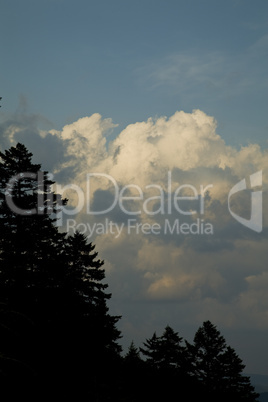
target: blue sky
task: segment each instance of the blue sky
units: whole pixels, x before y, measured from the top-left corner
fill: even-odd
[[[9,113],[17,109],[20,95],[26,98],[30,112],[40,114],[50,121],[55,129],[78,118],[97,112],[106,117],[111,117],[121,131],[127,124],[145,120],[152,116],[172,115],[176,110],[191,111],[197,107],[218,120],[218,131],[228,143],[239,145],[248,143],[252,137],[262,144],[267,144],[266,134],[268,125],[266,109],[267,105],[267,4],[265,0],[203,1],[151,1],[147,0],[139,1],[28,0],[22,1],[10,0],[1,6],[1,66],[1,92],[4,99],[4,112]]]
[[[59,185],[75,184],[85,191],[87,173],[96,172],[113,177],[119,188],[130,185],[146,194],[146,185],[167,190],[167,176],[172,173],[173,183],[172,192],[183,183],[198,188],[212,184],[206,197],[204,220],[213,223],[214,231],[212,236],[179,235],[162,232],[155,236],[142,233],[129,235],[127,226],[117,238],[108,232],[102,235],[97,233],[91,238],[105,263],[109,288],[112,294],[111,307],[113,313],[121,315],[120,328],[124,334],[123,347],[128,346],[133,339],[138,346],[156,330],[160,336],[167,323],[189,341],[202,321],[209,320],[216,324],[247,365],[247,372],[267,375],[268,302],[267,297],[268,275],[267,264],[268,212],[267,90],[268,6],[267,0],[175,0],[98,1],[74,0],[10,0],[2,2],[0,18],[0,93],[2,97],[0,113],[0,146],[2,150],[20,141],[34,154],[34,161],[50,171]],[[242,225],[228,212],[228,194],[238,182],[262,171],[263,209],[263,227],[260,234]],[[118,206],[106,216],[89,216],[84,208],[74,216],[76,226],[102,224],[107,218],[117,224],[127,225],[128,216]],[[94,205],[102,206],[113,198],[113,188],[100,180],[92,186]],[[250,190],[233,199],[233,212],[248,219],[250,215]],[[137,217],[137,223],[156,223],[163,227],[164,216],[150,216],[144,213]],[[67,193],[71,209],[76,205],[75,193]],[[187,216],[184,224],[190,224],[197,217]],[[177,219],[178,215],[174,210],[168,219]],[[136,211],[139,206],[130,204]]]

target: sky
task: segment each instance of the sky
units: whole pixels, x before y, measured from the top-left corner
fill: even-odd
[[[268,301],[267,236],[268,232],[267,193],[268,171],[267,130],[267,93],[268,3],[264,0],[192,0],[94,1],[74,0],[10,0],[1,2],[0,27],[0,93],[2,97],[0,113],[0,149],[4,150],[20,141],[33,153],[33,160],[51,173],[58,186],[56,190],[69,197],[69,207],[64,212],[59,228],[72,234],[74,230],[83,231],[95,245],[100,257],[105,260],[106,278],[111,294],[110,313],[123,315],[118,325],[123,334],[122,343],[125,349],[133,339],[138,347],[156,331],[160,336],[168,324],[190,343],[201,322],[209,319],[216,325],[244,362],[248,373],[268,374]]]

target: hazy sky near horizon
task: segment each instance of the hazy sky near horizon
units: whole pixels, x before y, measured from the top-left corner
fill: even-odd
[[[111,312],[123,316],[119,325],[124,337],[122,341],[125,347],[133,340],[138,346],[155,331],[160,335],[167,323],[189,341],[202,321],[209,319],[218,326],[246,364],[248,372],[268,375],[268,336],[267,201],[268,165],[267,136],[267,95],[268,3],[264,0],[202,0],[87,1],[83,0],[11,0],[2,2],[0,18],[1,41],[0,46],[0,93],[2,97],[0,113],[0,148],[4,149],[22,141],[34,155],[34,160],[50,171],[61,186],[73,183],[86,195],[88,181],[86,175],[93,172],[105,175],[92,182],[90,198],[94,210],[106,209],[111,204],[115,194],[115,182],[119,190],[127,186],[123,195],[140,197],[118,204],[104,215],[89,215],[85,203],[77,214],[67,216],[65,221],[93,231],[91,239],[106,263],[107,282],[112,293]],[[228,210],[228,195],[232,188],[244,178],[250,188],[250,176],[262,170],[262,198],[263,204],[262,229],[259,233],[239,223]],[[232,212],[249,220],[251,213],[251,191],[244,191],[233,197]],[[170,233],[176,219],[186,225],[211,223],[214,233]],[[196,200],[182,202],[179,210],[175,208],[174,196],[181,185],[180,195],[198,196]],[[70,208],[77,206],[77,197],[74,190],[70,195]],[[151,226],[160,227],[159,233],[147,233]],[[168,209],[168,194],[172,194],[172,208]],[[203,204],[199,196],[206,187]],[[107,233],[100,233],[103,226]],[[122,226],[120,234],[115,231]]]

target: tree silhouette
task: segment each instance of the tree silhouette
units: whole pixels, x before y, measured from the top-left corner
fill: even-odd
[[[151,338],[146,340],[144,344],[145,348],[140,348],[141,352],[147,357],[147,363],[153,367],[157,369],[166,370],[185,370],[186,360],[186,348],[181,344],[184,339],[177,334],[169,325],[167,325],[162,335],[163,336],[158,337],[155,332]]]
[[[133,362],[140,362],[141,360],[139,351],[137,347],[135,346],[134,341],[132,341],[128,349],[128,351],[126,355],[125,356],[125,361],[128,362],[128,361],[132,363]]]
[[[148,365],[155,369],[159,369],[160,367],[161,362],[162,358],[161,344],[160,337],[157,336],[155,331],[153,335],[153,336],[145,341],[144,344],[144,348],[141,347],[140,350],[145,357],[146,355],[146,361]]]
[[[86,396],[94,398],[100,383],[110,382],[108,372],[112,364],[116,363],[121,349],[117,342],[120,336],[116,324],[119,318],[109,315],[107,301],[112,296],[105,292],[107,285],[102,282],[105,277],[103,262],[99,260],[92,244],[88,244],[85,236],[79,233],[72,236],[60,232],[55,225],[57,211],[68,201],[51,191],[52,182],[47,172],[42,172],[40,164],[32,164],[32,154],[20,143],[0,155],[0,225],[0,295],[2,304],[6,306],[6,311],[15,311],[18,317],[23,316],[32,322],[35,335],[26,356],[18,357],[11,355],[7,340],[2,344],[2,363],[8,358],[30,365],[38,379],[41,390],[42,385],[56,397],[62,398],[68,395],[78,399]]]
[[[214,401],[216,399],[220,401],[224,401],[229,397],[233,397],[237,401],[242,401],[255,402],[258,395],[254,392],[254,388],[250,386],[249,378],[242,375],[244,367],[241,360],[236,354],[233,349],[227,346],[224,338],[216,327],[209,321],[205,321],[201,327],[196,332],[193,345],[187,344],[192,364],[192,372],[199,382],[203,390],[203,396],[208,400]]]
[[[172,398],[176,395],[186,401],[194,396],[193,391],[190,396],[191,389],[196,385],[188,373],[187,352],[186,348],[182,344],[183,338],[168,325],[167,325],[161,337],[158,337],[155,332],[152,337],[148,339],[144,343],[144,347],[140,348],[141,351],[146,358],[148,382],[150,383],[150,391],[156,401],[168,398]]]
[[[184,339],[178,335],[178,333],[173,330],[170,326],[166,326],[165,330],[160,339],[160,346],[161,356],[160,367],[167,370],[171,370],[178,369],[182,368],[184,363],[185,349],[181,344]]]
[[[233,399],[239,398],[243,401],[254,401],[258,398],[258,394],[254,392],[254,388],[250,382],[250,378],[242,374],[245,367],[242,361],[236,353],[234,349],[228,346],[220,359],[222,370],[222,384],[220,384],[223,394],[227,394],[227,398]]]
[[[258,394],[254,392],[254,387],[251,386],[249,378],[243,375],[244,366],[242,361],[231,347],[226,345],[226,341],[217,328],[209,321],[205,321],[202,326],[198,329],[195,335],[193,345],[186,341],[186,346],[182,345],[183,339],[169,326],[166,327],[161,337],[158,337],[155,332],[152,337],[148,339],[144,343],[144,347],[140,348],[141,351],[146,358],[146,369],[147,387],[149,383],[150,394],[153,399],[158,401],[177,395],[178,399],[190,402],[202,398],[209,402],[216,401],[222,402],[228,400],[253,402],[257,401]]]
[[[12,147],[4,153],[0,153],[1,162],[0,167],[0,286],[2,301],[22,311],[26,311],[33,320],[40,317],[40,307],[37,301],[41,302],[43,296],[49,291],[58,287],[58,282],[64,274],[62,259],[66,234],[58,231],[54,224],[56,220],[52,216],[62,204],[67,202],[49,189],[54,182],[48,179],[48,173],[40,171],[41,165],[31,163],[32,155],[23,144],[18,143],[16,147]]]
[[[188,343],[188,348],[190,349],[191,353],[194,357],[193,371],[196,376],[208,391],[212,391],[217,385],[218,378],[221,372],[221,364],[219,360],[219,356],[223,353],[226,347],[226,343],[224,338],[216,328],[210,321],[206,321],[197,331],[194,338],[194,344],[192,348]]]
[[[148,383],[147,372],[146,368],[145,363],[140,356],[139,349],[135,346],[134,341],[132,341],[123,359],[121,367],[121,377],[122,379],[120,388],[122,389],[121,400],[125,402],[129,401],[130,402],[145,400],[149,400],[150,397],[148,393]]]

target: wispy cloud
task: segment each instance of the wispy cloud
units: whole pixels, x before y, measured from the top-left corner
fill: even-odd
[[[191,96],[200,95],[208,92],[215,97],[226,97],[239,95],[245,93],[249,93],[253,90],[263,90],[267,88],[268,82],[266,71],[266,56],[268,45],[268,37],[266,34],[248,48],[235,53],[220,51],[210,51],[198,49],[194,49],[171,54],[163,58],[150,62],[139,69],[137,73],[142,83],[152,90],[159,88],[163,88],[167,91],[179,92],[186,96]]]

